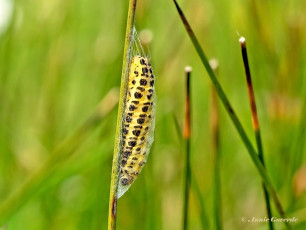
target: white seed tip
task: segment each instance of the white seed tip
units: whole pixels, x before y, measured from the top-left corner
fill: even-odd
[[[147,45],[153,40],[153,35],[152,31],[148,29],[145,29],[141,31],[139,35],[140,40],[142,44]]]
[[[216,59],[214,58],[210,60],[209,63],[212,69],[215,70],[217,69],[219,65],[219,61]]]
[[[246,40],[245,37],[241,36],[239,39],[239,41],[241,44],[245,44]]]
[[[190,66],[186,66],[185,68],[185,72],[189,73],[192,72],[192,67]]]

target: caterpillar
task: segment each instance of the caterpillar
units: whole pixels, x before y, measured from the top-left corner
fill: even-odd
[[[154,138],[153,136],[154,130],[154,104],[155,94],[154,81],[155,81],[151,66],[147,58],[138,55],[133,57],[130,63],[129,73],[128,88],[126,98],[125,108],[122,127],[122,145],[120,151],[121,155],[120,164],[120,174],[118,183],[118,198],[122,196],[129,188],[138,176],[145,164]]]

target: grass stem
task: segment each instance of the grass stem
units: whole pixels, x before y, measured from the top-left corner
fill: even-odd
[[[183,12],[176,1],[177,0],[173,0],[174,2],[180,17],[193,44],[212,82],[221,101],[230,117],[242,140],[247,149],[252,160],[255,165],[271,196],[275,204],[278,211],[282,218],[285,218],[285,213],[283,208],[278,198],[274,188],[270,179],[266,171],[248,137],[247,136],[245,131],[241,124],[241,123],[233,109],[224,91],[216,77],[209,63],[207,58],[194,33],[185,16]],[[287,228],[291,230],[290,223],[284,222]]]
[[[202,197],[202,195],[199,187],[194,176],[195,175],[193,171],[191,169],[191,177],[193,178],[191,184],[191,188],[198,199],[199,206],[200,212],[200,217],[202,228],[203,229],[209,229],[209,222],[207,213],[205,209],[204,200]],[[181,129],[178,122],[177,118],[173,114],[173,119],[175,127],[176,132],[178,136],[180,143],[183,143],[183,137]]]
[[[217,94],[215,88],[212,87],[211,96],[211,107],[210,122],[211,126],[212,146],[212,151],[214,162],[214,171],[213,176],[214,174],[213,183],[213,190],[214,190],[213,194],[214,198],[213,197],[214,203],[214,220],[216,229],[220,230],[224,227],[222,227],[221,200],[221,191],[220,174],[221,166],[220,168],[221,158],[219,149],[219,114],[218,107]],[[212,59],[209,63],[215,73],[217,72],[218,66],[218,62],[216,59]]]
[[[248,91],[251,110],[253,128],[255,135],[258,153],[258,155],[263,165],[265,166],[264,159],[262,144],[260,131],[260,127],[258,117],[255,98],[251,76],[248,59],[247,53],[246,42],[244,37],[241,37],[239,40],[241,47],[242,56],[245,70],[245,74],[246,78]],[[270,200],[268,192],[266,187],[264,184],[262,185],[265,199],[267,215],[268,215],[269,220],[268,225],[269,223],[269,229],[272,230],[274,229],[273,222],[271,221],[272,217],[272,213],[270,204]]]
[[[110,187],[109,209],[108,222],[108,230],[112,230],[116,229],[117,209],[117,203],[118,181],[119,171],[120,151],[121,141],[122,119],[125,107],[126,91],[128,79],[128,71],[131,55],[133,35],[134,22],[136,9],[137,0],[130,0],[129,3],[128,13],[127,20],[126,33],[124,49],[122,70],[119,106],[118,107],[118,112],[116,134],[115,139],[112,169]]]
[[[208,216],[205,209],[204,200],[202,197],[202,195],[198,184],[194,175],[194,171],[191,170],[191,176],[193,179],[192,178],[191,188],[193,192],[194,192],[198,199],[199,208],[200,210],[200,214],[199,212],[202,228],[203,230],[208,229],[210,229],[209,221]]]
[[[185,173],[185,180],[184,195],[184,199],[183,220],[183,229],[186,230],[188,227],[188,212],[189,198],[189,194],[191,182],[191,178],[190,159],[190,146],[191,128],[191,124],[190,103],[190,79],[191,71],[192,71],[191,67],[187,67],[185,68],[186,78],[186,89],[185,110],[185,119],[183,135],[186,151],[185,160],[186,164]]]

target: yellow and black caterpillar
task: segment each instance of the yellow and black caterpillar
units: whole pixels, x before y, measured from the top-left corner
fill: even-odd
[[[126,97],[125,110],[123,118],[122,137],[122,141],[120,165],[120,172],[118,190],[118,198],[124,194],[137,177],[145,164],[153,141],[154,123],[154,106],[155,92],[154,83],[155,79],[152,70],[151,66],[148,61],[148,59],[140,56],[134,56],[130,62],[128,88]]]

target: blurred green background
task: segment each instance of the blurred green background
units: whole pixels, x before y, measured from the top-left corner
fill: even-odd
[[[39,1],[41,0],[0,0],[0,207],[34,173],[54,154],[54,149],[81,125],[110,90],[120,85],[121,70],[128,1],[68,0]],[[243,66],[237,32],[246,37],[250,64],[262,133],[267,170],[289,217],[299,218],[296,229],[305,229],[306,213],[306,135],[305,131],[306,125],[306,45],[306,2],[302,0],[265,1],[261,0],[187,0],[179,2],[209,58],[217,58],[219,62],[218,77],[255,147],[255,144]],[[175,128],[174,115],[182,128],[184,114],[184,68],[187,64],[193,67],[192,80],[192,135],[191,158],[193,177],[200,189],[210,230],[214,229],[212,193],[213,163],[210,126],[211,83],[187,35],[171,0],[139,0],[136,15],[136,26],[140,35],[148,38],[152,65],[156,76],[157,106],[155,141],[144,170],[127,193],[118,202],[118,229],[180,229],[182,224],[184,155],[179,135]],[[86,141],[79,143],[71,157],[67,157],[62,164],[23,200],[18,201],[23,206],[6,221],[9,230],[74,229],[107,229],[107,223],[110,174],[117,113],[117,106],[95,129],[91,127],[86,134]],[[266,217],[265,208],[260,178],[247,152],[223,107],[220,104],[220,153],[222,157],[221,177],[222,195],[222,216],[224,229],[268,229],[266,223],[243,223],[240,218]],[[192,190],[189,217],[189,229],[202,229],[199,200]],[[275,223],[276,229],[284,229],[284,224]],[[278,213],[272,203],[274,217]]]

